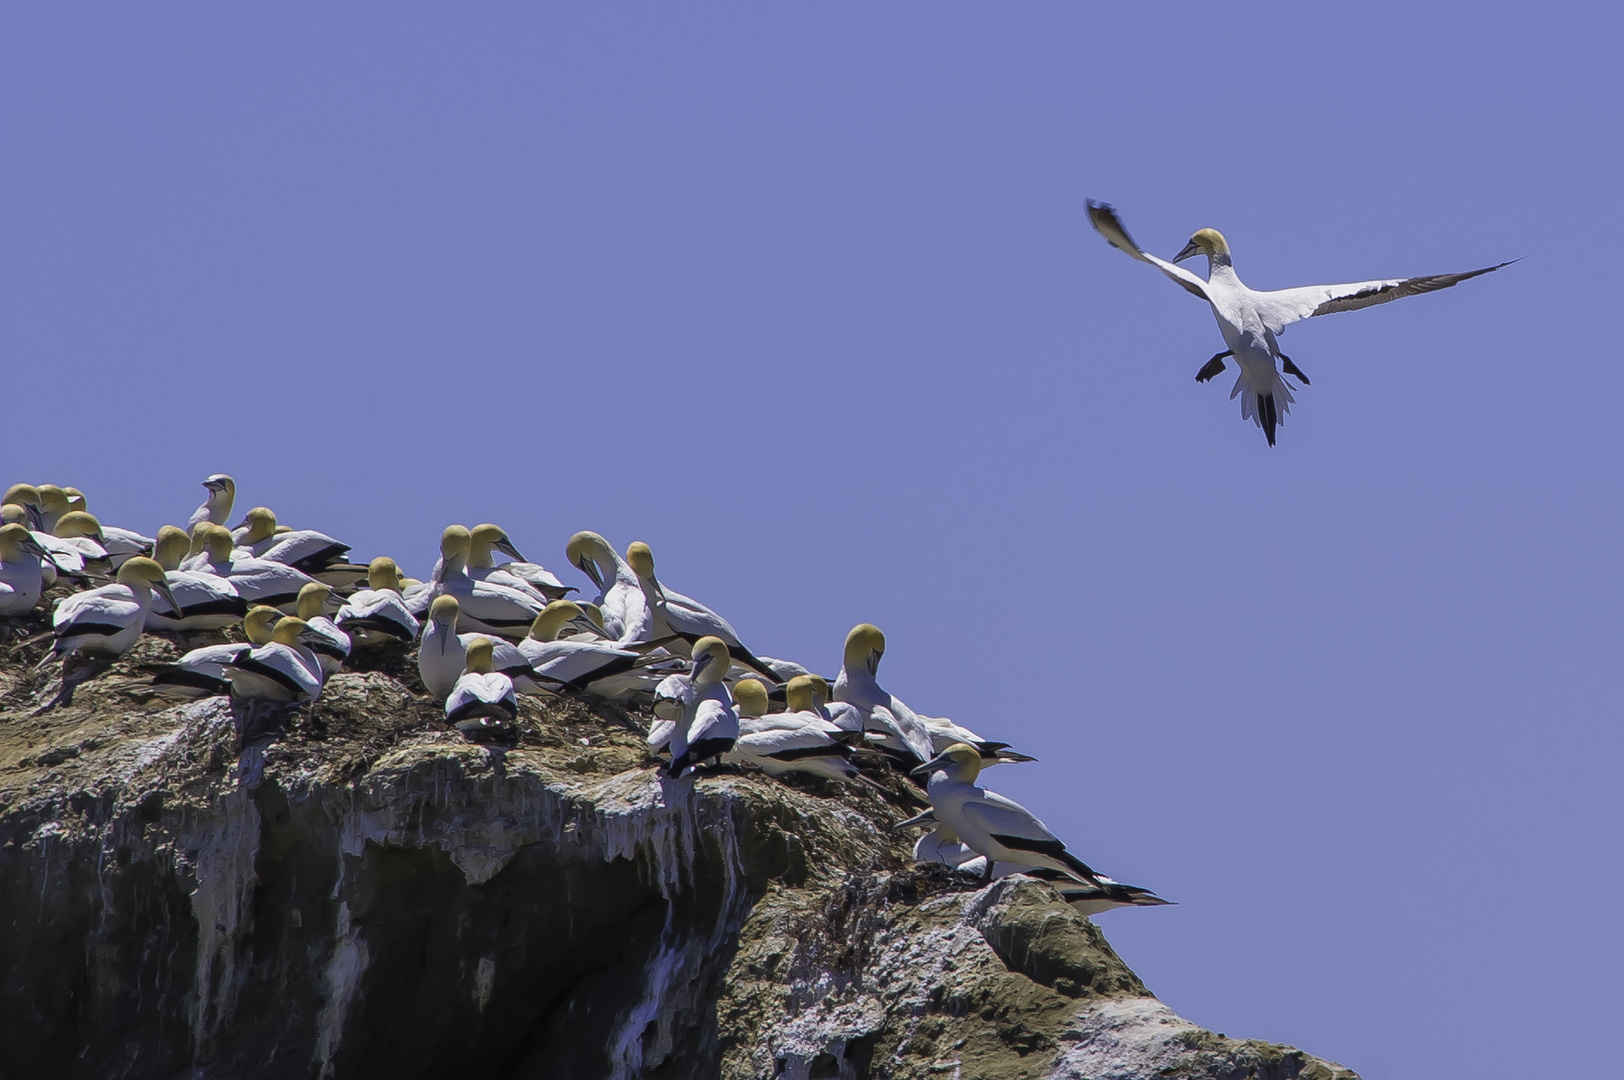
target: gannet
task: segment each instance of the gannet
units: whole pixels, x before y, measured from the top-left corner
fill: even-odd
[[[233,532],[233,540],[253,557],[289,565],[312,577],[338,588],[350,588],[366,576],[368,568],[347,562],[350,547],[325,534],[312,530],[280,529],[275,512],[267,507],[253,507]]]
[[[373,648],[396,645],[409,645],[418,637],[419,621],[409,610],[402,596],[403,582],[397,565],[392,558],[381,556],[372,560],[368,569],[368,587],[351,594],[334,618],[335,624],[350,636],[354,647]]]
[[[20,523],[8,523],[0,526],[0,617],[12,617],[27,614],[38,604],[43,588],[43,561],[48,558],[44,548],[35,540],[28,529]]]
[[[239,643],[228,643],[197,648],[185,653],[176,662],[153,669],[152,685],[166,696],[192,698],[229,694],[232,686],[226,675],[225,664],[237,658],[244,647]],[[266,645],[271,640],[273,624],[283,616],[275,608],[261,605],[248,610],[242,621],[244,632],[252,646]]]
[[[671,760],[666,769],[667,775],[680,779],[685,773],[706,761],[719,758],[731,749],[739,734],[739,718],[724,678],[730,666],[728,647],[720,638],[706,637],[693,644],[691,680],[693,693],[671,735],[670,744]]]
[[[155,549],[155,538],[148,537],[136,531],[100,524],[100,542],[106,551],[114,569],[128,558],[138,555],[152,556]],[[71,512],[88,512],[87,500],[76,488],[62,488]]]
[[[7,512],[1,522],[27,524],[35,541],[47,551],[47,564],[44,569],[44,581],[47,588],[54,584],[58,573],[84,578],[86,572],[84,550],[69,541],[56,536],[42,528],[43,520],[42,500],[38,488],[31,484],[17,483],[6,490],[3,501],[5,506],[19,508],[22,516],[15,510]]]
[[[928,761],[936,755],[929,731],[909,707],[877,684],[877,668],[885,649],[885,636],[876,626],[866,623],[855,626],[848,634],[843,652],[843,665],[833,689],[834,699],[854,704],[864,715],[865,730],[877,744],[893,752],[911,756],[911,764]]]
[[[438,578],[430,581],[425,589],[408,598],[408,607],[414,614],[425,613],[438,595],[454,595],[460,603],[459,628],[463,631],[517,639],[527,634],[534,619],[545,607],[546,602],[520,590],[490,582],[473,580],[466,571],[465,564],[472,542],[470,530],[460,525],[452,525],[443,530],[441,542],[441,564]]]
[[[31,484],[20,482],[11,485],[0,499],[0,504],[21,507],[26,516],[26,520],[22,521],[31,531],[40,531],[42,522],[42,515],[40,495],[37,487]]]
[[[965,845],[989,860],[984,877],[991,881],[992,863],[1003,862],[1050,868],[1088,884],[1099,885],[1099,874],[1065,849],[1065,845],[1034,815],[1016,802],[974,784],[982,765],[980,750],[968,744],[959,743],[912,771],[915,777],[928,777],[927,792],[936,819],[953,831]]]
[[[778,674],[741,643],[735,630],[728,621],[698,601],[664,588],[655,575],[653,553],[646,543],[635,541],[628,548],[625,561],[635,575],[652,616],[648,640],[661,642],[664,648],[676,655],[688,657],[695,642],[706,637],[716,637],[724,642],[732,663],[762,675],[776,683],[782,681]]]
[[[102,542],[102,530],[99,521],[87,512],[67,511],[57,517],[53,525],[53,536],[64,543],[71,546],[80,553],[85,568],[100,573],[111,569],[109,553]]]
[[[56,525],[64,514],[71,512],[73,508],[64,488],[54,484],[40,484],[35,486],[40,498],[40,530],[56,534]]]
[[[739,717],[739,733],[732,747],[721,759],[724,764],[752,764],[773,776],[796,772],[833,779],[855,779],[859,773],[850,760],[853,750],[836,739],[840,731],[816,714],[766,713],[769,701],[767,687],[757,680],[745,678],[735,683],[732,692]]]
[[[1103,875],[1096,875],[1096,883],[1086,883],[1049,868],[1002,862],[993,865],[992,878],[1000,878],[1017,873],[1047,881],[1075,911],[1090,916],[1117,908],[1132,906],[1163,906],[1171,903],[1140,887],[1120,883]],[[917,863],[940,863],[983,878],[987,877],[987,860],[965,845],[949,827],[936,820],[933,810],[893,826],[893,830],[912,825],[933,825],[914,846],[914,858]]]
[[[637,576],[603,536],[591,531],[581,531],[571,536],[566,548],[567,559],[590,578],[600,592],[595,602],[600,611],[605,630],[611,640],[621,644],[652,640],[653,615]]]
[[[39,538],[47,534],[36,535],[32,527],[34,520],[24,505],[9,502],[0,504],[0,525],[11,524],[19,525],[29,532],[30,538],[45,554],[41,561],[42,587],[48,589],[56,583],[58,572],[49,548]]]
[[[832,689],[828,681],[820,675],[796,676],[786,687],[786,707],[793,710],[808,710],[813,711],[845,732],[854,733],[860,741],[865,733],[866,712],[849,702],[831,701]]]
[[[190,533],[201,522],[225,526],[230,516],[234,501],[235,487],[233,479],[228,475],[222,473],[209,476],[203,483],[207,493],[205,500],[192,514],[188,520],[187,528]]]
[[[186,534],[177,527],[167,525],[160,527],[152,556],[166,570],[166,580],[174,597],[181,607],[178,615],[162,597],[155,598],[146,618],[146,629],[171,631],[217,629],[234,625],[248,614],[249,606],[228,579],[209,572],[180,570],[179,565],[188,552],[190,541]]]
[[[1110,244],[1134,258],[1153,265],[1187,291],[1210,303],[1227,347],[1199,370],[1195,379],[1203,383],[1225,370],[1224,359],[1233,356],[1240,369],[1230,397],[1240,397],[1242,416],[1260,426],[1270,446],[1294,399],[1282,373],[1309,385],[1308,377],[1278,347],[1277,338],[1293,323],[1309,317],[1357,309],[1443,289],[1502,268],[1510,262],[1471,271],[1402,279],[1376,280],[1336,285],[1320,285],[1261,292],[1244,286],[1233,269],[1229,246],[1219,231],[1207,227],[1196,232],[1184,249],[1169,262],[1143,252],[1128,234],[1113,206],[1089,200],[1087,206],[1092,225]],[[1205,280],[1175,264],[1197,255],[1207,256],[1209,273]]]
[[[1013,751],[1008,743],[984,740],[974,732],[948,719],[915,714],[929,732],[935,753],[939,754],[955,743],[966,743],[975,746],[981,753],[984,767],[1001,763],[1015,763],[1036,761],[1034,757]]]
[[[419,641],[418,660],[419,675],[430,695],[440,700],[448,696],[465,669],[467,650],[474,639],[486,636],[473,633],[456,633],[460,604],[453,595],[441,595],[433,601]],[[544,688],[536,679],[528,658],[510,642],[498,638],[492,640],[491,669],[508,677],[517,693],[540,694]]]
[[[654,679],[643,670],[654,661],[633,651],[619,648],[604,641],[561,639],[560,634],[565,629],[580,625],[587,618],[582,608],[569,600],[554,600],[534,619],[529,635],[516,645],[538,676],[557,683],[560,690],[590,693],[611,700],[624,700],[651,688]]]
[[[544,604],[553,599],[560,599],[577,590],[563,585],[554,575],[538,564],[525,561],[503,528],[491,523],[483,523],[471,529],[471,546],[466,568],[468,575],[476,580],[486,580],[516,588],[534,595]],[[510,561],[495,565],[492,550],[508,555]]]
[[[352,644],[349,636],[323,613],[332,594],[332,587],[318,581],[308,583],[302,587],[298,595],[295,614],[307,624],[300,641],[317,656],[324,678],[337,673],[350,653]]]
[[[514,720],[518,711],[513,683],[507,676],[492,669],[492,639],[476,634],[468,643],[464,671],[456,681],[445,701],[446,720],[468,737],[477,738]]]
[[[233,696],[249,700],[260,700],[283,704],[311,702],[319,699],[324,681],[321,665],[315,653],[300,640],[306,629],[305,621],[295,616],[287,616],[275,624],[270,642],[254,648],[239,645],[234,656],[222,662],[224,672],[231,685]]]
[[[114,583],[74,594],[57,602],[52,619],[55,638],[52,651],[64,656],[76,653],[113,657],[126,653],[140,637],[155,591],[178,608],[168,586],[163,568],[154,560],[135,556],[120,567]]]
[[[234,544],[231,532],[222,526],[203,523],[194,527],[194,545],[201,539],[203,551],[182,561],[181,569],[214,573],[226,578],[248,604],[260,603],[277,607],[290,614],[295,610],[300,589],[315,580],[301,571],[284,564],[261,559],[240,557],[234,553]]]

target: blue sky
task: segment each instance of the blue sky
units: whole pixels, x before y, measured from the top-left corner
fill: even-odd
[[[873,620],[889,634],[881,681],[923,712],[946,714],[1043,759],[989,773],[988,784],[1034,808],[1093,865],[1181,902],[1102,918],[1111,941],[1162,998],[1187,1017],[1229,1034],[1291,1041],[1376,1077],[1568,1075],[1609,1059],[1619,1005],[1620,452],[1617,326],[1619,16],[1598,6],[1133,7],[825,4],[547,7],[348,4],[0,7],[0,354],[6,476],[81,486],[106,523],[149,529],[186,519],[209,472],[233,472],[249,504],[425,571],[446,522],[501,521],[531,558],[557,567],[575,529],[652,544],[664,581],[728,614],[752,648],[834,670],[846,629]],[[1113,201],[1141,245],[1168,257],[1200,226],[1223,229],[1244,280],[1261,288],[1520,264],[1445,293],[1295,326],[1281,343],[1311,377],[1272,451],[1227,397],[1232,374],[1198,387],[1192,377],[1221,341],[1205,307],[1089,231],[1084,197]]]

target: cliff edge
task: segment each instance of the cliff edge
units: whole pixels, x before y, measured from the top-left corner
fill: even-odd
[[[71,706],[31,715],[52,694],[29,649],[0,645],[0,803],[0,1078],[363,1077],[645,1078],[1175,1078],[1358,1080],[1353,1072],[1283,1045],[1227,1039],[1182,1020],[1155,999],[1094,927],[1041,882],[1015,876],[986,887],[940,868],[913,867],[908,836],[892,837],[885,827],[913,812],[901,793],[735,772],[675,783],[658,778],[635,716],[525,698],[516,748],[474,746],[448,730],[405,667],[333,676],[318,704],[281,715],[252,713],[222,698],[173,707],[147,697],[137,665],[176,656],[176,644],[150,634],[108,674],[80,688]]]

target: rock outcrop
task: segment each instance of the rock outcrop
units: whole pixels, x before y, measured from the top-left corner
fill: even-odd
[[[908,839],[884,829],[913,811],[902,794],[730,773],[677,784],[658,779],[635,719],[569,702],[525,701],[516,748],[474,746],[446,729],[405,668],[336,675],[318,705],[275,718],[252,715],[222,698],[173,707],[145,698],[137,665],[176,654],[172,642],[150,636],[110,673],[80,687],[72,705],[31,716],[51,692],[31,670],[34,651],[13,648],[0,677],[0,1077],[280,1077],[863,1078],[1168,1077],[1357,1080],[1352,1072],[1287,1047],[1215,1036],[1171,1014],[1118,958],[1099,931],[1041,882],[1013,877],[989,886],[910,863]]]

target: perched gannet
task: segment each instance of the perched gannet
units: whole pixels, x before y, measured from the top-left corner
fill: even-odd
[[[752,764],[773,776],[797,772],[834,779],[855,779],[859,774],[851,759],[853,749],[835,739],[841,732],[816,714],[766,713],[769,699],[766,686],[755,679],[739,679],[731,689],[739,716],[739,733],[733,747],[720,759],[727,764]]]
[[[468,643],[464,671],[454,684],[445,702],[446,720],[468,737],[475,738],[514,720],[518,711],[513,682],[507,676],[492,669],[493,640],[475,634]]]
[[[235,655],[220,663],[235,697],[283,704],[313,702],[320,697],[324,679],[319,659],[311,649],[300,640],[306,629],[305,621],[295,616],[288,616],[275,623],[270,642],[258,647],[238,646]]]
[[[1103,875],[1096,875],[1095,883],[1086,883],[1049,868],[1002,862],[993,864],[992,878],[1000,878],[1017,873],[1047,881],[1075,911],[1090,916],[1117,908],[1132,906],[1163,906],[1171,903],[1140,887],[1120,883]],[[933,825],[914,846],[914,858],[917,863],[940,863],[983,878],[987,878],[987,860],[965,845],[953,830],[936,819],[933,811],[927,811],[895,826],[893,830],[913,825]]]
[[[38,604],[43,588],[43,563],[48,557],[44,549],[33,537],[28,529],[20,523],[8,523],[0,526],[0,617],[12,617],[27,614]]]
[[[132,530],[100,524],[100,539],[114,570],[127,559],[136,555],[153,556],[155,548],[155,539]],[[62,488],[71,512],[88,512],[87,499],[76,488]]]
[[[189,532],[202,522],[225,526],[230,516],[235,496],[235,482],[229,475],[221,473],[209,476],[203,483],[207,493],[204,503],[195,510],[188,520],[187,528]]]
[[[225,670],[226,663],[236,659],[244,647],[239,642],[197,648],[185,653],[173,664],[162,665],[153,669],[152,685],[166,696],[192,698],[229,694],[232,687]],[[260,646],[271,642],[273,624],[282,617],[281,612],[271,607],[260,605],[248,611],[242,621],[244,631],[251,645]]]
[[[233,625],[247,615],[249,606],[228,579],[209,572],[180,570],[179,565],[188,553],[190,539],[177,527],[166,525],[160,528],[154,547],[153,558],[166,570],[166,580],[175,599],[180,605],[179,614],[161,597],[155,598],[146,618],[146,629],[171,631],[217,629]]]
[[[707,760],[718,759],[732,748],[739,734],[739,718],[724,678],[730,666],[728,647],[720,638],[706,637],[693,644],[691,681],[694,690],[681,718],[677,721],[670,740],[671,761],[665,770],[670,777],[678,778]]]
[[[433,600],[419,643],[417,663],[420,677],[432,697],[444,700],[465,670],[467,650],[473,640],[485,636],[472,633],[457,633],[460,604],[454,596],[442,595]],[[536,679],[528,658],[511,643],[500,639],[492,639],[491,669],[508,677],[517,693],[542,694],[544,687]]]
[[[464,631],[516,639],[526,635],[535,617],[545,609],[545,601],[511,587],[471,578],[466,571],[466,562],[472,543],[471,531],[461,525],[451,525],[443,531],[441,542],[441,562],[438,576],[421,591],[407,598],[408,608],[415,614],[425,613],[435,598],[441,595],[454,595],[460,603],[459,628]]]
[[[4,506],[17,508],[7,512],[0,522],[27,524],[35,541],[47,551],[47,564],[44,571],[45,587],[53,585],[59,573],[82,577],[86,574],[85,553],[81,547],[42,528],[43,518],[42,499],[38,488],[31,484],[17,483],[8,488],[4,495]]]
[[[569,561],[589,577],[600,591],[595,603],[600,611],[604,628],[610,639],[620,644],[652,640],[653,615],[637,576],[603,536],[591,531],[581,531],[573,535],[567,543],[566,554]]]
[[[581,606],[569,600],[554,600],[534,619],[529,635],[516,645],[538,676],[557,684],[560,690],[588,693],[611,700],[622,701],[651,688],[654,678],[644,670],[655,661],[638,653],[620,648],[601,640],[579,640],[560,637],[563,631],[580,625],[587,617]]]
[[[471,529],[471,544],[466,570],[470,577],[508,586],[534,595],[544,604],[553,599],[559,599],[578,590],[563,585],[557,578],[540,565],[525,561],[504,530],[497,524],[483,523]],[[493,549],[507,555],[511,560],[496,566],[492,554]]]
[[[794,677],[786,686],[786,708],[795,711],[812,711],[848,734],[855,734],[860,741],[865,731],[867,712],[848,702],[831,700],[832,688],[827,680],[816,675]]]
[[[1065,845],[1034,815],[1019,804],[974,784],[982,765],[980,750],[968,744],[959,743],[912,771],[916,777],[928,777],[927,791],[936,819],[953,831],[965,845],[989,860],[984,877],[991,881],[992,863],[1005,862],[1034,867],[1048,867],[1089,884],[1100,884],[1097,873],[1065,849]]]
[[[876,626],[865,623],[856,626],[849,632],[844,648],[843,665],[833,689],[834,699],[855,705],[864,715],[865,730],[876,744],[894,753],[908,755],[916,762],[926,762],[936,755],[929,731],[909,707],[877,684],[877,668],[885,649],[885,636]]]
[[[929,732],[935,753],[939,754],[955,743],[965,743],[975,746],[981,752],[983,767],[1001,763],[1015,763],[1036,761],[1034,757],[1013,751],[1008,743],[984,740],[974,732],[948,719],[915,714]]]
[[[296,609],[300,590],[315,579],[286,564],[236,555],[231,533],[223,526],[203,523],[194,527],[193,539],[195,546],[201,536],[202,552],[183,561],[180,569],[214,573],[226,578],[246,602],[277,607],[290,614]]]
[[[742,644],[730,623],[712,610],[697,601],[664,588],[655,575],[653,554],[647,543],[636,541],[629,545],[625,561],[634,573],[652,616],[649,640],[660,642],[669,651],[678,656],[689,656],[694,643],[706,637],[715,637],[724,642],[732,662],[776,682],[781,681],[778,674]]]
[[[120,656],[129,650],[140,637],[155,591],[178,609],[162,568],[155,560],[136,556],[121,565],[114,583],[74,594],[57,602],[52,619],[55,636],[53,651],[61,656],[77,653],[110,657]]]
[[[58,535],[56,527],[61,517],[74,510],[64,488],[53,484],[41,484],[36,486],[40,499],[40,530]]]
[[[24,505],[13,503],[0,504],[0,525],[15,524],[29,532],[31,541],[45,553],[41,561],[42,588],[51,588],[57,581],[57,567],[51,556],[50,550],[35,533],[32,527],[33,519]]]
[[[280,528],[274,511],[267,507],[253,507],[233,532],[233,541],[254,557],[291,566],[312,577],[338,588],[349,588],[366,576],[368,568],[345,561],[350,547],[325,534],[312,530],[285,530]]]
[[[350,635],[354,648],[374,648],[397,645],[410,645],[417,637],[419,626],[417,618],[410,612],[402,595],[403,580],[397,565],[392,558],[381,556],[372,560],[368,569],[368,587],[350,595],[334,618],[335,625]]]
[[[22,521],[31,531],[41,530],[42,520],[42,513],[40,493],[37,487],[31,484],[19,482],[11,485],[0,499],[0,505],[15,506],[21,507],[26,516],[26,520]]]
[[[111,568],[109,554],[102,542],[102,528],[98,520],[88,512],[68,511],[57,516],[53,526],[53,535],[59,540],[71,546],[79,552],[86,568],[99,573]]]
[[[1276,443],[1276,429],[1295,401],[1282,373],[1309,385],[1309,380],[1278,347],[1277,339],[1289,325],[1309,317],[1362,308],[1443,289],[1509,265],[1505,263],[1467,272],[1266,291],[1251,290],[1235,275],[1227,242],[1217,230],[1205,228],[1195,232],[1186,246],[1170,263],[1142,251],[1128,234],[1113,206],[1088,200],[1090,222],[1110,244],[1134,258],[1153,265],[1192,294],[1210,303],[1227,347],[1199,370],[1196,381],[1205,382],[1225,370],[1224,358],[1234,357],[1240,370],[1230,398],[1241,397],[1242,417],[1252,419],[1263,431],[1270,446]],[[1197,255],[1207,255],[1209,272],[1206,280],[1174,264]]]
[[[300,641],[316,655],[325,678],[338,672],[349,655],[352,645],[350,637],[325,615],[324,611],[332,594],[332,588],[323,582],[310,582],[303,586],[298,595],[295,615],[307,624]]]

